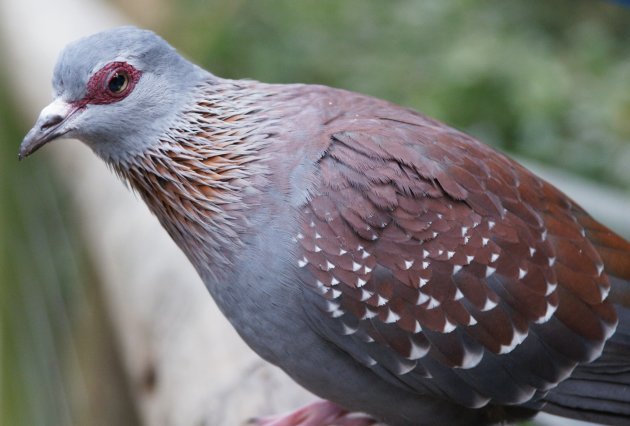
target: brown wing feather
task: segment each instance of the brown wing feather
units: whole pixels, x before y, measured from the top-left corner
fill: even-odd
[[[542,394],[568,375],[577,364],[596,358],[617,323],[612,306],[604,300],[609,284],[601,256],[586,235],[611,251],[619,244],[560,192],[510,160],[469,137],[405,110],[398,110],[401,118],[394,121],[392,108],[384,108],[379,117],[340,119],[331,124],[328,148],[317,164],[321,181],[301,213],[301,232],[295,237],[300,244],[299,266],[308,289],[308,300],[319,308],[310,314],[315,325],[325,337],[388,380],[421,392],[430,391],[474,408],[491,401],[503,403],[522,403]],[[611,268],[620,264],[609,254]]]

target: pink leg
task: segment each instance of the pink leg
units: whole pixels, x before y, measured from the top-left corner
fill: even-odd
[[[350,413],[332,402],[321,400],[305,406],[289,414],[252,419],[248,424],[252,426],[376,426],[378,422],[366,415],[357,413]]]

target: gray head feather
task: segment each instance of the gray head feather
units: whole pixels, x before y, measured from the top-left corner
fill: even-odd
[[[54,71],[53,82],[56,97],[70,103],[78,101],[86,95],[88,82],[93,75],[110,62],[127,62],[142,73],[138,83],[128,97],[119,102],[101,105],[88,104],[82,113],[78,114],[68,135],[84,141],[103,159],[111,163],[126,162],[127,157],[139,154],[150,145],[157,142],[157,137],[165,131],[181,109],[190,102],[195,88],[201,81],[216,78],[180,56],[173,47],[151,31],[126,26],[105,31],[80,39],[68,45],[61,53]]]

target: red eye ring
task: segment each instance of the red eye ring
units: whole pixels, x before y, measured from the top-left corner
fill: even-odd
[[[93,74],[87,84],[87,91],[86,96],[76,103],[83,106],[90,104],[107,104],[120,101],[128,96],[134,89],[141,76],[142,72],[126,62],[111,62]]]

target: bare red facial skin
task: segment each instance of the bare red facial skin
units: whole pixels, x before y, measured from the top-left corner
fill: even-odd
[[[84,98],[74,102],[72,104],[75,109],[79,109],[84,107],[89,104],[108,104],[120,101],[126,97],[133,90],[139,79],[142,73],[131,65],[125,62],[113,62],[106,65],[94,74],[87,83],[87,92]],[[113,93],[108,87],[110,80],[118,73],[125,73],[129,76],[129,80],[124,90],[118,93]]]

